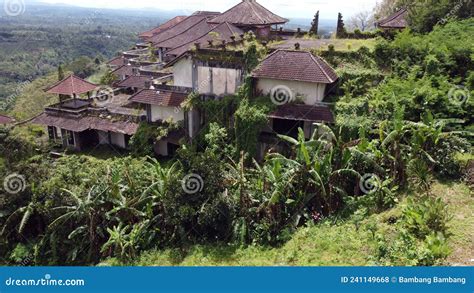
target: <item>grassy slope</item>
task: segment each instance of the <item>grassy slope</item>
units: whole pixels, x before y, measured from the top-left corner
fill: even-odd
[[[365,226],[369,223],[377,223],[378,230],[382,233],[394,233],[393,227],[388,223],[390,218],[398,216],[404,201],[395,208],[380,214],[373,215],[356,226],[356,222],[352,220],[336,225],[327,223],[300,229],[289,242],[278,248],[265,248],[252,246],[245,248],[239,248],[224,246],[195,246],[184,252],[168,250],[164,251],[148,251],[130,265],[149,266],[258,266],[333,266],[368,265],[373,264],[370,259],[375,246],[375,241]],[[473,256],[471,235],[474,235],[474,218],[472,212],[474,208],[474,200],[472,193],[466,185],[461,183],[436,183],[433,187],[433,195],[442,197],[448,204],[454,215],[450,225],[453,235],[451,239],[452,254],[446,262],[451,265],[459,264],[468,265]],[[118,261],[113,258],[101,265],[124,265]]]
[[[358,39],[318,39],[307,37],[303,37],[305,38],[291,39],[285,41],[281,41],[271,42],[268,46],[279,48],[284,47],[292,49],[295,43],[299,43],[304,48],[310,48],[322,50],[327,50],[329,45],[334,45],[336,51],[356,51],[362,47],[366,47],[373,51],[376,43],[376,39],[364,39],[366,40]]]
[[[19,121],[34,117],[34,116],[39,114],[43,111],[45,106],[51,104],[58,102],[58,96],[45,93],[44,90],[56,82],[57,82],[57,73],[52,73],[47,76],[35,79],[33,82],[25,84],[22,87],[19,95],[17,96],[15,104],[12,110],[9,114],[16,118]]]

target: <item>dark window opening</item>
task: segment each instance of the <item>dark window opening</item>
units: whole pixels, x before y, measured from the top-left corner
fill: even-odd
[[[48,135],[50,140],[55,140],[57,137],[56,127],[52,126],[48,126]]]
[[[74,132],[70,131],[68,131],[66,132],[68,145],[75,145]]]
[[[174,143],[169,143],[167,145],[168,151],[168,155],[169,157],[173,157],[176,155],[178,148],[179,150],[179,145],[173,144]]]
[[[298,134],[298,129],[300,128],[304,130],[304,121],[287,120],[281,119],[274,119],[273,122],[273,129],[276,133],[289,136],[296,138],[297,138]]]

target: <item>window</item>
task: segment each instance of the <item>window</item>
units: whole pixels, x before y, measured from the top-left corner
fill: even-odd
[[[66,133],[68,145],[75,145],[74,132],[70,131],[66,131]]]
[[[48,135],[50,140],[54,140],[56,139],[55,135],[55,131],[56,131],[55,127],[51,126],[48,126]]]
[[[48,135],[50,140],[57,140],[59,137],[58,133],[58,129],[56,127],[52,126],[48,126]]]

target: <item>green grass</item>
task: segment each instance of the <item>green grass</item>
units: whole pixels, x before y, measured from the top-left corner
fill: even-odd
[[[360,39],[331,39],[327,40],[321,40],[324,41],[326,46],[324,47],[322,44],[321,49],[327,49],[327,46],[330,44],[334,45],[336,51],[356,51],[362,47],[364,46],[372,50],[374,49],[376,43],[376,39],[364,39],[366,40]]]
[[[450,265],[457,265],[472,266],[474,257],[473,237],[474,233],[474,193],[464,184],[435,184],[433,187],[433,192],[447,203],[450,211],[453,217],[449,224],[452,235],[450,239],[450,247],[452,251],[451,255],[448,257],[447,262]]]
[[[376,39],[318,39],[306,37],[302,38],[296,39],[291,39],[284,41],[271,42],[268,47],[273,47],[277,48],[286,47],[292,49],[296,42],[300,43],[302,48],[308,50],[310,49],[327,50],[329,45],[334,45],[336,51],[341,51],[345,52],[352,51],[356,51],[364,46],[372,50],[375,48],[376,43]]]
[[[100,82],[103,76],[107,73],[108,69],[108,68],[106,64],[102,64],[98,67],[98,71],[94,74],[91,76],[87,78],[87,81],[97,84],[100,84]]]
[[[368,227],[375,224],[379,233],[390,235],[397,232],[391,220],[398,217],[402,207],[406,202],[403,198],[399,205],[395,208],[382,213],[373,215],[360,222],[350,219],[337,224],[325,223],[302,228],[297,231],[290,241],[278,248],[270,248],[255,246],[242,248],[225,245],[194,246],[185,250],[158,250],[145,252],[135,261],[125,264],[115,259],[110,259],[100,265],[172,266],[362,266],[374,264],[370,256],[374,255],[376,243]],[[450,243],[453,253],[447,260],[447,264],[461,264],[468,265],[472,255],[472,239],[470,235],[474,235],[474,219],[472,213],[474,209],[474,201],[469,189],[464,183],[434,183],[433,188],[433,195],[443,198],[448,205],[454,216],[450,224],[452,236]]]

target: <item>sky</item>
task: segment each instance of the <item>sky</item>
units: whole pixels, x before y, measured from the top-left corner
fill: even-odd
[[[337,13],[341,12],[346,18],[358,12],[366,10],[372,10],[378,0],[259,0],[257,1],[271,11],[283,17],[312,18],[317,10],[320,10],[320,19],[330,19],[337,17]],[[101,8],[123,8],[127,9],[134,8],[138,9],[145,8],[155,8],[165,10],[180,10],[189,14],[197,10],[218,11],[222,12],[230,8],[242,0],[42,0],[40,1],[53,4],[60,3],[84,7]]]

